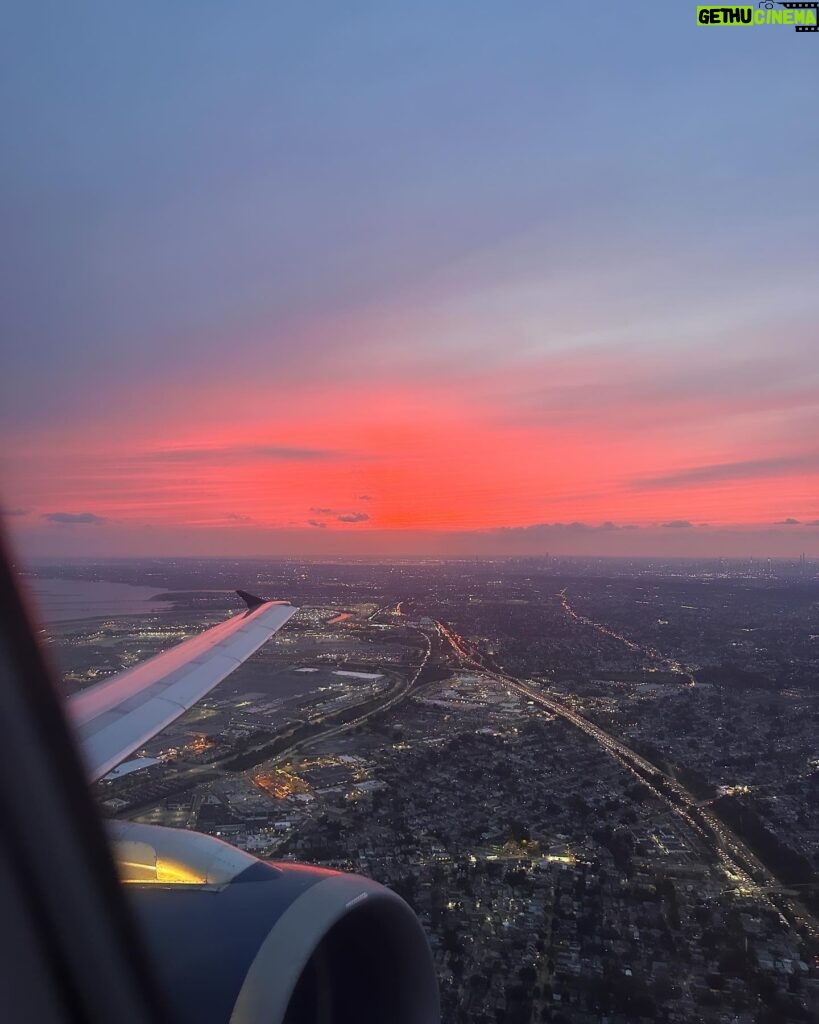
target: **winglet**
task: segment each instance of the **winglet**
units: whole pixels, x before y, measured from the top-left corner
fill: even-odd
[[[252,611],[265,604],[270,603],[265,599],[260,598],[242,590],[237,590],[236,593],[245,603],[250,611]]]

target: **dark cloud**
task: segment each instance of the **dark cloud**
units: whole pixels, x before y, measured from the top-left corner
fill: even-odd
[[[774,525],[785,525],[789,526],[796,525],[800,525],[800,520],[790,517],[786,517],[784,520],[776,521]]]
[[[358,523],[366,521],[370,518],[368,514],[360,511],[350,513],[337,515],[337,521],[345,523]]]
[[[311,527],[319,529],[325,529],[327,524],[324,522],[313,519],[308,519],[306,524]]]
[[[337,514],[337,510],[329,507],[314,507],[310,507],[309,512],[317,515],[328,516]]]
[[[243,514],[233,513],[226,513],[224,517],[227,522],[244,523],[252,523],[256,521],[251,516]]]
[[[357,500],[368,502],[374,500],[373,496],[366,494],[362,494],[357,496]]]
[[[491,532],[509,536],[513,534],[533,536],[541,535],[543,536],[570,533],[580,533],[596,531],[603,531],[607,532],[621,528],[609,520],[599,526],[595,526],[579,521],[575,521],[567,523],[559,522],[550,523],[546,522],[517,527],[501,527]]]
[[[635,478],[630,481],[630,487],[637,490],[670,488],[698,483],[714,483],[731,480],[775,476],[797,470],[807,470],[819,468],[819,454],[815,453],[698,466],[668,474],[644,478]]]
[[[27,515],[31,512],[31,508],[21,508],[23,507],[12,508],[0,506],[0,514],[7,517],[23,517]]]
[[[217,447],[202,447],[194,446],[162,449],[142,453],[135,458],[161,462],[238,461],[246,459],[266,461],[327,461],[344,458],[347,453],[331,449],[266,445],[236,445]]]
[[[569,534],[609,534],[615,530],[626,529],[641,529],[633,523],[617,523],[607,519],[596,526],[591,523],[575,521],[571,522],[535,522],[527,526],[500,526],[494,530],[488,531],[506,535],[515,534],[535,536],[540,534],[544,537]]]
[[[682,519],[675,519],[660,524],[661,527],[666,528],[690,528],[694,525],[690,521]]]
[[[44,513],[42,518],[49,522],[59,524],[82,524],[99,525],[108,521],[106,519],[90,512],[74,513],[60,512]]]

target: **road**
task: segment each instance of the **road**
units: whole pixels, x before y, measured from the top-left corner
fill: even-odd
[[[697,685],[693,675],[690,670],[677,660],[666,657],[654,647],[641,645],[603,623],[599,623],[579,613],[570,605],[565,588],[558,595],[562,606],[567,615],[579,623],[592,628],[603,635],[621,642],[630,649],[641,653],[651,660],[656,662],[668,671],[683,675],[691,685]]]
[[[393,708],[405,698],[415,685],[432,654],[432,643],[429,635],[421,628],[413,627],[423,637],[425,645],[423,658],[409,679],[391,690],[386,700],[371,707],[366,712],[338,725],[331,725],[322,731],[296,741],[272,757],[252,766],[241,773],[244,778],[251,782],[261,769],[278,765],[295,753],[310,747],[319,742],[363,724],[370,718]],[[206,764],[180,764],[175,777],[180,781],[184,778],[189,788],[220,770],[224,770],[225,765],[235,758],[237,752],[233,752]],[[268,736],[255,748],[248,748],[243,755],[271,743]],[[321,724],[322,718],[312,719],[311,724]],[[152,805],[147,803],[141,810]]]
[[[705,807],[699,806],[696,798],[675,779],[664,773],[620,740],[608,733],[561,701],[545,695],[524,681],[508,675],[489,665],[478,649],[439,620],[436,625],[440,634],[465,666],[479,670],[575,726],[605,749],[683,820],[715,855],[726,872],[737,880],[737,888],[760,898],[780,914],[784,914],[814,941],[819,940],[819,922],[801,903],[780,893],[784,886],[766,867],[743,841],[730,831],[718,817]],[[778,899],[768,894],[780,891]]]
[[[432,653],[432,644],[429,635],[419,628],[417,632],[424,638],[426,649],[422,660],[410,679],[389,696],[387,700],[355,718],[298,741],[286,748],[264,763],[267,767],[281,763],[293,754],[364,723],[373,716],[389,710],[402,701],[412,689],[429,661]],[[256,766],[246,774],[250,778],[262,766]]]

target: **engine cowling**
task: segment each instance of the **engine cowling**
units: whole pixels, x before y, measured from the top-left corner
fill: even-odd
[[[427,939],[412,909],[390,889],[363,877],[302,865],[261,861],[210,836],[152,826],[116,822],[113,832],[115,855],[176,1021],[204,1024],[436,1024],[440,1020],[437,983]]]

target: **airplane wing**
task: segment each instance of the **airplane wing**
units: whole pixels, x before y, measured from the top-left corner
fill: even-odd
[[[265,601],[238,590],[248,610],[164,652],[71,697],[68,703],[69,716],[74,721],[92,781],[97,780],[190,708],[265,643],[298,609],[285,602]]]

